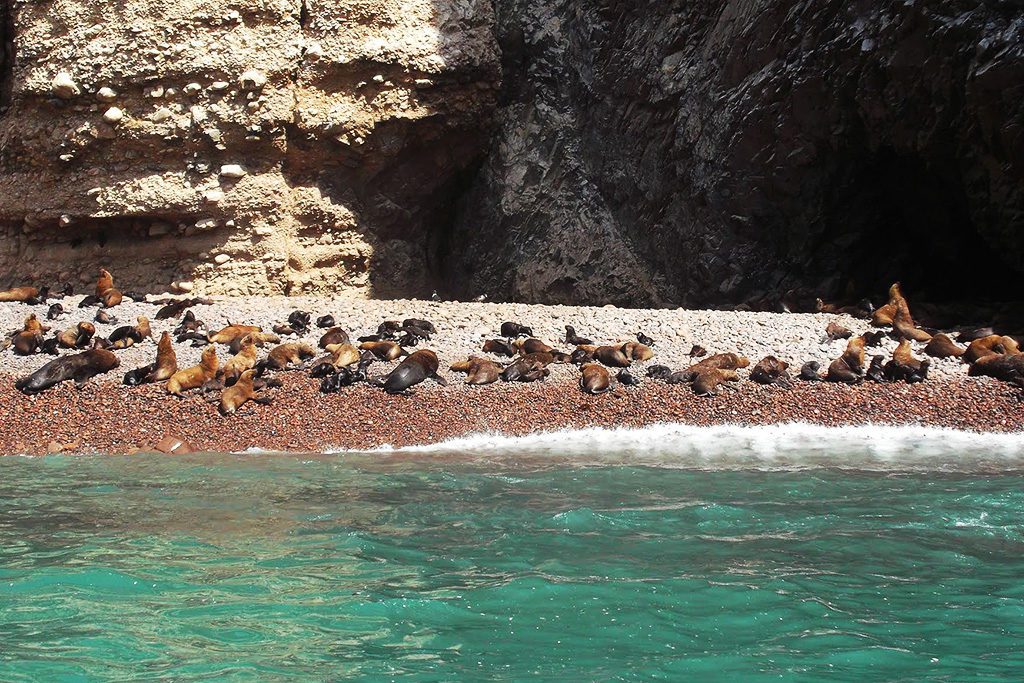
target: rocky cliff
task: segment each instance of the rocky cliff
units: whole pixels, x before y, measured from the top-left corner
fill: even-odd
[[[125,283],[213,292],[341,291],[357,296],[429,293],[435,287],[454,296],[528,301],[654,305],[739,303],[772,306],[785,294],[875,295],[897,276],[921,296],[1014,298],[1024,264],[1024,6],[1019,0],[884,3],[768,0],[613,2],[598,0],[335,0],[238,0],[232,3],[4,0],[6,52],[0,96],[0,260],[8,279],[90,277],[97,260],[116,264]]]

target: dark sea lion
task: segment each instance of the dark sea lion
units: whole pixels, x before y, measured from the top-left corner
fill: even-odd
[[[584,363],[591,362],[594,360],[593,350],[597,347],[589,346],[581,346],[571,353],[570,358],[570,362],[574,364],[580,365]]]
[[[630,366],[632,362],[623,352],[620,348],[609,346],[600,346],[594,350],[593,355],[595,360],[609,367],[625,368]]]
[[[335,318],[331,315],[326,315],[320,317],[316,319],[316,327],[323,329],[334,327],[336,324]]]
[[[808,361],[802,365],[799,374],[799,379],[806,381],[817,381],[821,379],[819,375],[820,363],[816,361]]]
[[[434,325],[429,321],[422,319],[409,318],[404,320],[402,323],[402,328],[418,328],[432,334],[436,334],[437,331]]]
[[[992,327],[981,327],[961,330],[958,334],[956,340],[961,343],[968,343],[986,337],[996,335]]]
[[[260,403],[270,403],[269,397],[258,398],[255,394],[254,385],[255,371],[250,369],[243,372],[232,386],[225,388],[221,396],[219,410],[221,414],[225,416],[233,414],[243,405],[250,400]]]
[[[210,346],[203,350],[200,364],[175,372],[168,380],[166,386],[168,393],[181,397],[183,391],[200,387],[217,376],[218,364],[215,346]]]
[[[40,290],[38,288],[29,286],[22,286],[0,291],[0,302],[21,302],[26,303],[39,297]]]
[[[408,353],[398,343],[391,341],[379,341],[377,342],[364,342],[359,345],[360,349],[371,352],[378,358],[385,361],[392,361]]]
[[[174,335],[180,335],[186,332],[196,332],[205,327],[205,324],[201,321],[197,320],[193,311],[190,310],[185,312],[184,316],[174,330]]]
[[[366,381],[367,379],[365,371],[362,369],[340,368],[335,372],[324,377],[320,384],[320,391],[323,393],[333,393],[339,391],[341,387],[350,386],[356,383]]]
[[[864,378],[871,381],[878,382],[884,382],[889,381],[884,372],[885,358],[882,354],[873,356],[865,373]]]
[[[128,348],[148,338],[152,338],[152,331],[148,318],[140,315],[137,319],[137,324],[133,326],[123,326],[116,329],[109,335],[108,339],[112,344],[114,349],[121,349]]]
[[[565,325],[566,334],[564,339],[565,343],[573,346],[584,345],[589,345],[594,344],[592,340],[581,337],[578,336],[574,328],[569,325]]]
[[[573,362],[571,355],[561,351],[553,350],[549,352],[552,357],[552,362],[560,364],[569,364]]]
[[[532,337],[534,334],[532,328],[515,322],[502,322],[499,333],[503,337],[510,339],[516,338],[521,336]]]
[[[526,339],[516,339],[511,343],[518,351],[522,355],[526,355],[532,353],[550,353],[554,348],[535,338],[528,338]]]
[[[887,336],[885,332],[880,330],[875,331],[868,331],[859,336],[864,340],[864,344],[866,348],[878,347]]]
[[[611,389],[611,378],[606,368],[598,363],[589,363],[581,366],[581,377],[579,381],[579,385],[584,392],[590,394],[598,394],[605,393]]]
[[[439,365],[437,355],[431,350],[422,349],[414,352],[405,358],[383,381],[383,389],[390,394],[395,394],[404,392],[428,378],[432,379],[443,386],[447,385],[446,381],[437,374]]]
[[[394,339],[402,329],[402,324],[398,321],[390,320],[386,320],[377,327],[377,335],[381,341],[382,340]]]
[[[959,346],[950,338],[946,335],[941,333],[932,337],[931,341],[925,346],[924,351],[927,355],[938,358],[960,357],[966,353],[966,349]]]
[[[761,384],[774,384],[780,386],[787,387],[791,386],[791,379],[787,371],[789,366],[786,362],[781,360],[774,356],[769,355],[758,362],[752,369],[750,375],[750,379],[755,382]]]
[[[15,385],[18,390],[26,394],[38,393],[66,380],[73,380],[79,387],[93,376],[107,372],[118,367],[119,361],[116,355],[109,351],[95,348],[83,352],[66,356],[52,360],[30,375],[17,381]]]
[[[1017,354],[991,354],[980,358],[969,367],[968,375],[973,376],[987,376],[1011,383],[1024,388],[1024,354]]]
[[[655,340],[646,335],[641,331],[636,332],[636,338],[638,342],[646,346],[651,346],[655,345]]]
[[[623,369],[617,373],[616,377],[619,383],[625,386],[636,386],[640,385],[640,381],[627,370]]]
[[[636,342],[626,342],[620,348],[623,354],[631,360],[643,362],[650,360],[654,357],[653,350],[648,346],[642,343]]]
[[[419,343],[424,340],[429,339],[429,335],[426,337],[422,337],[409,333],[404,333],[398,340],[398,344],[403,347],[413,347],[418,346]]]
[[[318,339],[318,348],[326,348],[327,345],[336,344],[345,344],[350,343],[350,338],[347,332],[342,327],[333,327],[326,332]]]
[[[472,385],[484,385],[493,383],[497,381],[503,369],[495,362],[488,359],[475,356],[472,356],[465,361],[455,363],[450,366],[450,370],[456,372],[464,372],[468,375],[466,383]]]
[[[210,305],[214,303],[213,300],[206,298],[197,298],[193,297],[179,300],[167,299],[160,299],[151,303],[163,305],[158,311],[155,318],[159,320],[172,318],[176,317],[188,309],[198,305]]]
[[[655,365],[647,368],[647,377],[659,380],[667,380],[672,373],[671,369],[663,365]]]
[[[124,297],[128,298],[135,302],[146,302],[146,295],[142,293],[135,291],[126,291],[122,293]]]
[[[692,346],[690,351],[688,355],[692,358],[698,357],[702,357],[707,355],[707,350],[702,346],[696,344]]]
[[[101,304],[102,300],[97,296],[91,295],[87,295],[78,303],[78,308],[83,308],[97,306]]]
[[[309,328],[311,320],[311,314],[307,312],[299,310],[296,310],[289,314],[287,321],[288,325],[299,332],[300,334],[304,334]]]
[[[48,320],[55,320],[65,313],[63,306],[59,303],[55,303],[49,307],[46,316]]]
[[[862,319],[866,319],[870,317],[874,311],[874,307],[868,299],[862,299],[857,305],[838,305],[824,302],[821,298],[817,298],[815,304],[816,312],[838,314],[843,314]]]
[[[94,321],[103,324],[117,324],[118,318],[111,315],[102,309],[98,309],[94,317]]]
[[[847,328],[833,321],[828,324],[826,328],[826,335],[830,340],[847,339],[852,336],[852,332]]]
[[[43,340],[43,341],[39,346],[39,352],[51,355],[59,355],[59,339],[55,336]]]
[[[484,353],[493,353],[496,355],[505,355],[511,358],[515,354],[515,350],[512,345],[503,339],[489,339],[482,343],[484,344],[482,349]]]

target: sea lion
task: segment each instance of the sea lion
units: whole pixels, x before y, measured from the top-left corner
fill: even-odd
[[[44,333],[50,328],[42,326],[34,313],[28,316],[24,322],[23,329],[13,335],[12,341],[15,353],[19,355],[29,355],[35,352],[43,342]]]
[[[391,320],[385,320],[377,327],[377,340],[393,340],[402,329],[402,325],[399,321]]]
[[[483,358],[476,356],[470,356],[467,360],[452,364],[449,369],[454,372],[463,372],[467,373],[467,379],[466,383],[472,385],[484,385],[493,383],[497,381],[502,371],[501,366],[489,359]]]
[[[828,324],[826,328],[826,335],[830,340],[847,339],[852,336],[852,332],[847,328],[833,321]]]
[[[655,345],[655,340],[646,335],[641,331],[636,332],[636,338],[638,342],[646,346],[651,346]]]
[[[94,317],[94,321],[104,325],[117,324],[118,318],[109,314],[102,309],[98,309]]]
[[[600,346],[594,350],[593,355],[595,360],[609,367],[625,368],[630,366],[632,362],[623,352],[620,348],[609,346]]]
[[[532,337],[534,334],[532,328],[515,322],[503,322],[500,327],[499,333],[503,337],[510,339],[516,338],[521,336]]]
[[[304,361],[311,359],[315,356],[316,350],[308,344],[292,342],[281,344],[270,351],[266,359],[258,363],[259,369],[285,370],[294,365],[302,365]]]
[[[962,356],[962,360],[972,364],[983,357],[994,354],[1009,354],[1011,355],[1019,353],[1019,347],[1014,339],[1007,336],[992,335],[972,341],[968,346],[966,351]]]
[[[934,335],[923,350],[927,355],[938,358],[960,357],[966,353],[966,349],[958,346],[951,338],[942,333]]]
[[[326,315],[320,317],[316,319],[316,327],[323,329],[334,327],[336,324],[335,318],[331,315]]]
[[[525,339],[515,339],[512,344],[522,356],[532,353],[550,353],[554,348],[533,337]]]
[[[538,358],[544,354],[531,354],[526,356],[521,357],[509,365],[500,373],[499,377],[506,382],[516,381],[521,382],[530,382],[543,379],[550,374],[547,364]]]
[[[255,367],[258,357],[258,348],[252,334],[241,338],[239,351],[225,362],[218,372],[225,386],[232,386],[244,372]]]
[[[642,343],[636,342],[626,342],[620,348],[623,354],[631,360],[643,362],[650,360],[654,357],[653,350],[648,346]]]
[[[864,364],[866,339],[863,334],[850,340],[843,354],[832,362],[829,366],[825,379],[834,382],[854,383],[861,381]]]
[[[347,332],[342,327],[332,327],[319,338],[318,343],[318,347],[324,349],[329,345],[334,344],[346,344],[350,343],[350,338]]]
[[[129,298],[131,300],[135,302],[141,302],[146,303],[146,295],[142,293],[135,291],[126,291],[122,293],[123,297]]]
[[[114,282],[111,273],[103,267],[100,268],[95,288],[95,296],[102,297],[103,293],[108,290],[113,288]]]
[[[647,377],[660,380],[667,380],[672,373],[671,369],[663,365],[655,365],[647,368]]]
[[[905,301],[898,282],[891,285],[889,289],[889,298],[887,303],[873,312],[871,318],[871,325],[878,327],[886,327],[891,326],[899,310],[901,300],[905,305]]]
[[[196,332],[205,327],[205,323],[197,319],[193,311],[190,310],[185,312],[185,313],[181,320],[174,330],[174,335],[180,335],[189,332]]]
[[[565,325],[566,334],[564,339],[565,343],[573,346],[584,345],[589,345],[594,344],[592,340],[578,336],[574,328],[569,325]]]
[[[874,355],[864,375],[865,379],[876,382],[884,382],[888,381],[884,371],[885,359],[884,355]]]
[[[249,369],[241,373],[236,381],[232,386],[225,388],[221,396],[219,410],[221,414],[225,416],[233,414],[243,405],[250,400],[261,403],[270,403],[270,398],[259,398],[255,396],[254,387],[255,370]]]
[[[95,334],[96,330],[95,326],[88,322],[79,322],[75,327],[66,329],[57,335],[58,345],[62,348],[68,349],[73,348],[83,349],[88,347],[91,340]]]
[[[177,372],[177,365],[176,354],[173,347],[170,334],[165,330],[161,335],[157,345],[157,357],[155,362],[132,371],[124,376],[123,383],[132,386],[145,383],[154,383],[167,380]]]
[[[787,371],[789,366],[787,362],[781,360],[774,356],[769,355],[758,362],[752,369],[750,375],[750,379],[756,383],[768,385],[773,384],[784,387],[791,387],[791,379]]]
[[[815,304],[816,312],[836,314],[844,314],[863,319],[867,319],[872,315],[874,308],[869,300],[863,298],[857,305],[838,305],[824,302],[821,298],[817,298]]]
[[[330,355],[330,364],[336,368],[346,367],[361,361],[361,354],[357,348],[350,344],[345,344],[334,344],[328,345],[327,350]]]
[[[991,354],[980,358],[970,366],[968,373],[971,376],[986,376],[1008,382],[1024,388],[1024,354],[1017,354]]]
[[[700,371],[694,379],[691,386],[694,393],[701,396],[717,394],[717,389],[723,382],[730,381],[738,381],[739,377],[735,370],[720,368],[708,368]]]
[[[26,303],[31,300],[35,300],[39,297],[40,289],[30,286],[22,286],[0,291],[0,302],[21,302]]]
[[[183,299],[177,300],[166,298],[154,301],[152,303],[162,305],[155,317],[158,320],[167,319],[176,317],[189,308],[199,305],[211,305],[214,303],[212,299],[196,297]]]
[[[581,375],[579,384],[584,393],[595,394],[600,394],[605,393],[611,389],[611,378],[606,368],[598,363],[589,363],[581,366]]]
[[[86,351],[52,360],[30,375],[19,380],[14,384],[18,390],[26,394],[38,393],[66,380],[73,380],[80,387],[93,376],[107,372],[119,366],[119,360],[115,354],[106,350],[94,348]]]
[[[299,310],[296,310],[289,314],[287,321],[292,328],[297,330],[303,335],[309,329],[311,318],[311,313]]]
[[[400,342],[403,346],[414,346],[422,340],[429,341],[432,333],[430,329],[409,323],[407,320],[401,329],[403,333]],[[433,328],[433,324],[429,327]]]
[[[568,364],[573,362],[571,355],[561,351],[553,350],[548,353],[552,356],[552,362],[560,364]]]
[[[929,359],[922,361],[914,357],[909,340],[903,339],[894,351],[892,360],[885,364],[883,369],[885,377],[891,381],[904,380],[908,383],[915,383],[926,379],[930,363]]]
[[[180,397],[184,391],[200,387],[210,380],[215,378],[218,370],[218,362],[215,346],[210,346],[204,349],[199,365],[175,372],[168,380],[166,386],[168,393]]]
[[[252,332],[247,335],[243,335],[233,340],[228,346],[229,353],[236,354],[240,349],[241,343],[245,336],[251,337],[258,347],[262,348],[267,344],[276,344],[280,342],[280,337],[272,333],[260,332]]]
[[[133,326],[123,326],[116,329],[107,337],[115,349],[121,349],[128,348],[138,343],[141,343],[144,339],[152,337],[152,331],[148,318],[140,315],[137,319],[137,324]]]
[[[922,342],[928,342],[932,339],[932,335],[926,331],[907,323],[904,319],[897,315],[892,323],[892,327],[896,335],[897,339],[907,339]]]
[[[409,318],[404,320],[402,323],[402,329],[413,328],[424,331],[429,334],[436,334],[437,331],[434,325],[429,321],[422,319]]]
[[[820,363],[816,361],[808,361],[802,365],[799,374],[799,379],[806,381],[818,381],[822,378],[818,375],[820,368]]]
[[[627,370],[623,369],[617,373],[616,378],[621,385],[628,386],[636,386],[640,385],[640,381]]]
[[[707,355],[707,350],[702,346],[697,344],[693,344],[688,355],[692,358],[698,357],[702,357]]]
[[[986,337],[996,335],[992,327],[981,327],[961,330],[957,336],[956,341],[962,343],[968,343]]]
[[[443,386],[448,384],[437,372],[439,365],[437,355],[431,350],[422,349],[414,352],[405,358],[381,383],[385,391],[390,394],[395,394],[404,392],[428,378],[432,379]]]
[[[377,342],[364,342],[360,344],[359,348],[371,352],[378,358],[385,361],[392,361],[408,353],[397,343],[392,341],[379,341]]]
[[[870,348],[879,346],[883,340],[887,338],[886,332],[879,330],[877,331],[871,331],[865,332],[860,336],[864,341],[865,347]]]
[[[55,303],[49,307],[46,316],[48,320],[55,320],[64,314],[64,310],[63,306],[59,303]]]
[[[229,322],[229,324],[216,332],[207,335],[207,339],[210,343],[217,344],[229,344],[249,334],[261,332],[261,328],[253,325],[245,325],[233,324]]]
[[[342,386],[350,386],[358,382],[367,381],[365,369],[361,368],[353,369],[345,367],[339,369],[335,372],[324,377],[320,384],[320,391],[323,393],[331,393],[339,391]]]
[[[574,364],[581,365],[585,363],[594,361],[594,356],[593,351],[597,347],[589,346],[580,346],[570,355],[570,362]]]
[[[485,340],[482,347],[482,351],[486,353],[490,353],[503,356],[511,357],[515,355],[515,351],[511,344],[503,340],[497,339]]]

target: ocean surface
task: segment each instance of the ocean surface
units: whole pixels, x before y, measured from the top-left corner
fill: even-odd
[[[634,432],[579,432],[521,441],[482,437],[430,448],[300,456],[257,453],[186,456],[0,458],[0,681],[325,680],[780,681],[1019,681],[1024,679],[1024,437],[874,428],[835,430],[789,427],[756,429],[661,428]]]

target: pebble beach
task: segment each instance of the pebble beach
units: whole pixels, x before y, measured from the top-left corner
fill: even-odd
[[[336,394],[321,394],[318,381],[302,370],[276,373],[283,386],[269,391],[274,400],[268,405],[246,404],[236,415],[221,417],[215,405],[196,395],[181,399],[167,395],[162,385],[127,387],[120,383],[125,372],[154,361],[156,349],[154,339],[118,352],[120,367],[78,389],[68,381],[38,396],[24,396],[13,387],[14,381],[53,359],[46,355],[17,356],[9,349],[0,355],[0,454],[67,452],[129,453],[149,449],[169,435],[200,451],[365,449],[434,443],[475,433],[525,434],[586,427],[640,427],[663,422],[706,425],[799,422],[827,425],[879,424],[940,426],[975,431],[1012,432],[1024,429],[1021,389],[991,379],[967,377],[967,366],[956,359],[933,359],[928,381],[917,385],[864,383],[856,386],[796,381],[791,389],[747,382],[748,369],[740,371],[741,381],[725,385],[717,396],[698,397],[686,386],[646,379],[646,367],[657,364],[679,370],[689,366],[692,345],[701,345],[710,353],[732,351],[748,357],[752,364],[770,354],[790,363],[793,376],[804,362],[816,359],[824,368],[846,348],[847,340],[828,340],[824,329],[833,320],[857,334],[870,329],[868,322],[844,315],[598,307],[298,297],[221,298],[191,309],[212,331],[230,323],[256,324],[268,331],[295,310],[309,311],[313,319],[330,313],[354,340],[375,331],[379,322],[413,317],[431,320],[439,332],[419,347],[437,351],[447,388],[427,380],[408,395],[393,396],[368,385],[346,387]],[[532,326],[536,337],[566,352],[565,324],[599,344],[629,341],[640,331],[654,339],[654,359],[630,368],[641,384],[598,396],[584,395],[578,388],[579,369],[571,365],[551,365],[551,376],[542,382],[466,386],[464,376],[447,370],[450,364],[479,352],[483,340],[498,337],[498,327],[506,320]],[[0,322],[5,332],[18,329],[30,312],[58,331],[93,317],[96,308],[76,308],[80,295],[62,299],[66,313],[57,321],[45,321],[47,305],[0,303]],[[178,325],[178,319],[154,320],[159,304],[126,301],[107,311],[118,318],[118,325],[133,324],[139,315],[150,317],[154,338]],[[175,344],[179,369],[197,363],[202,350],[187,343]],[[314,346],[324,330],[312,327],[304,337],[283,337],[281,342],[303,340]],[[372,364],[369,375],[386,375],[398,362]],[[897,341],[885,338],[880,348],[868,351],[890,356]],[[97,335],[107,336],[116,325],[97,325]],[[229,357],[226,346],[217,347],[222,362]],[[923,359],[922,344],[914,342],[915,352]]]

